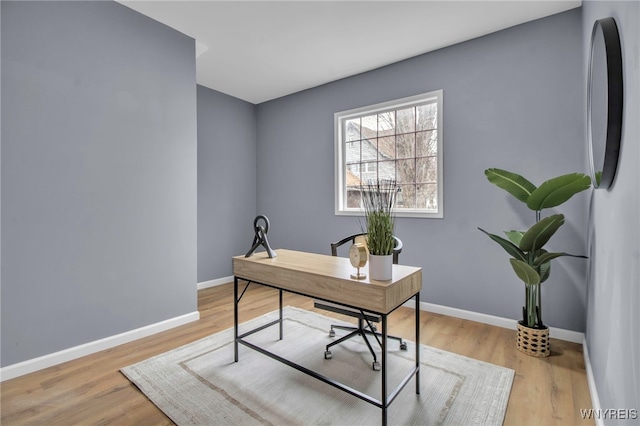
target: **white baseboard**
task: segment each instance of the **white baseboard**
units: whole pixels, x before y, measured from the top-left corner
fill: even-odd
[[[87,343],[35,358],[0,368],[0,382],[11,379],[88,355],[123,344],[171,329],[198,320],[200,317],[199,311],[186,314],[126,332]]]
[[[584,333],[570,330],[553,327],[549,327],[550,337],[555,338],[561,340],[582,344],[585,338]]]
[[[590,360],[586,338],[585,336],[582,343],[583,347],[583,353],[588,384],[594,412],[601,412],[601,407],[598,395],[592,368]],[[598,416],[594,416],[595,421],[597,426],[604,426],[604,420]]]
[[[464,319],[509,329],[516,329],[517,320],[464,310],[425,302],[420,301],[420,310]],[[549,327],[550,336],[557,339],[578,343],[583,343],[585,333],[553,327]],[[409,300],[404,305],[413,308],[415,305],[415,300]]]
[[[420,309],[426,311],[478,322],[510,329],[516,329],[517,320],[480,313],[420,301]],[[550,336],[557,339],[577,343],[583,343],[584,337],[584,333],[549,326]],[[197,285],[198,290],[216,286],[233,282],[234,276],[230,276],[199,283]],[[415,303],[413,299],[406,302],[404,306],[414,307]]]
[[[233,276],[227,276],[229,277],[224,277],[217,279],[207,281],[203,282],[197,284],[197,289],[200,290],[206,288],[212,287],[233,282],[234,278]]]

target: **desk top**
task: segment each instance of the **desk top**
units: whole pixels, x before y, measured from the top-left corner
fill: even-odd
[[[387,314],[421,290],[422,286],[422,272],[421,268],[393,264],[392,281],[380,281],[368,279],[358,280],[349,277],[355,270],[347,258],[279,249],[275,258],[269,258],[265,252],[255,253],[250,257],[238,256],[233,258],[233,269],[235,277],[251,280],[305,295],[343,304],[376,313]]]

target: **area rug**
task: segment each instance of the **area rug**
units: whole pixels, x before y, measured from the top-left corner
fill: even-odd
[[[239,350],[239,362],[234,362],[233,343],[233,329],[229,329],[122,369],[122,373],[173,421],[179,425],[375,425],[381,423],[381,409],[242,345]],[[413,378],[388,408],[388,424],[395,425],[499,425],[503,422],[514,374],[513,370],[421,345],[421,393],[416,395]],[[334,319],[294,307],[285,307],[284,340],[278,340],[278,326],[273,326],[249,336],[246,340],[379,399],[381,393],[380,372],[372,369],[372,358],[361,338],[354,338],[332,348],[332,359],[324,359],[325,345],[333,340],[327,336],[331,324],[339,323]],[[394,389],[414,365],[415,345],[407,340],[408,351],[401,351],[396,343],[390,341],[388,361],[388,389]],[[277,311],[241,324],[240,333],[277,318]]]

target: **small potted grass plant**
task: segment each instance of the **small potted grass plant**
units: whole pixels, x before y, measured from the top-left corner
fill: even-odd
[[[369,253],[369,273],[371,278],[377,280],[392,280],[393,251],[395,246],[394,232],[395,224],[395,217],[393,209],[398,188],[394,180],[381,180],[361,185],[361,191],[362,203],[365,215],[365,220],[367,235],[367,245]]]
[[[485,175],[490,182],[503,189],[535,211],[536,223],[525,231],[505,231],[507,239],[478,228],[496,242],[511,256],[509,261],[516,275],[525,285],[525,304],[523,308],[523,318],[517,323],[517,349],[529,355],[542,357],[550,355],[549,331],[542,319],[542,311],[541,284],[549,278],[551,260],[564,256],[586,258],[585,256],[559,252],[550,252],[543,248],[550,239],[563,224],[565,219],[563,214],[554,214],[542,219],[541,211],[546,208],[556,207],[567,201],[574,195],[589,188],[591,184],[588,176],[578,173],[564,175],[546,181],[538,187],[518,174],[495,168],[485,170]]]

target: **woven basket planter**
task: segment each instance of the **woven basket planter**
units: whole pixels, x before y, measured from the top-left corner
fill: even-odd
[[[517,327],[517,349],[528,355],[538,357],[546,357],[550,355],[550,349],[549,330],[547,326],[543,329],[538,329],[527,327],[518,322]]]

